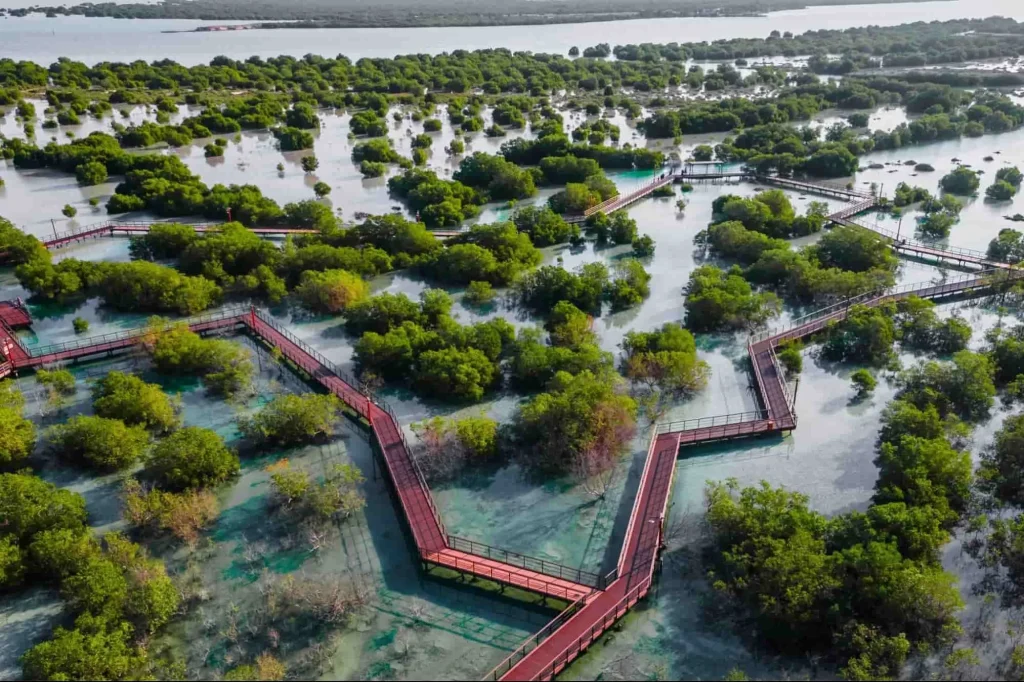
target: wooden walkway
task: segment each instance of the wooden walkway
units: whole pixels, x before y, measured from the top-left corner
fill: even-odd
[[[577,582],[571,578],[585,578],[583,572],[548,561],[499,550],[513,559],[505,562],[452,547],[427,485],[412,457],[396,417],[386,406],[362,392],[357,382],[348,377],[324,357],[275,323],[260,310],[249,308],[224,311],[189,319],[189,328],[198,333],[242,329],[280,351],[283,356],[325,389],[338,397],[371,427],[407,524],[422,561],[557,599],[572,602],[587,596],[594,590],[594,585]],[[0,378],[21,370],[33,370],[47,365],[68,363],[127,351],[145,341],[152,330],[137,329],[40,348],[31,353],[22,346],[15,333],[0,320],[0,347],[4,357],[0,369]]]

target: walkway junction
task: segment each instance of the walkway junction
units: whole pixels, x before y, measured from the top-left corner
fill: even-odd
[[[426,482],[415,461],[394,412],[319,353],[289,333],[258,308],[234,309],[188,319],[188,327],[199,334],[241,332],[274,349],[324,390],[337,395],[370,430],[423,567],[438,566],[569,603],[567,608],[487,675],[487,679],[532,680],[553,678],[650,591],[661,549],[676,460],[681,446],[789,432],[797,427],[796,407],[775,352],[781,342],[808,337],[845,318],[852,304],[875,306],[913,296],[933,300],[986,294],[1017,275],[1018,271],[971,254],[938,250],[925,254],[965,265],[997,268],[968,273],[941,283],[908,284],[863,294],[795,321],[786,329],[766,331],[750,337],[747,346],[760,407],[755,411],[657,425],[654,429],[616,568],[604,576],[451,536],[446,530]],[[15,329],[31,322],[19,301],[0,305],[0,378],[58,363],[71,363],[118,354],[139,346],[153,329],[126,331],[28,350],[19,340]],[[851,218],[876,206],[876,199],[854,191],[788,180],[756,178],[760,182],[840,196],[851,204],[829,218],[833,223],[856,225]],[[912,243],[884,235],[900,253],[911,253]],[[647,188],[676,180],[677,175],[659,178]],[[619,207],[635,200],[634,194],[626,196]],[[69,243],[62,237],[52,248]]]

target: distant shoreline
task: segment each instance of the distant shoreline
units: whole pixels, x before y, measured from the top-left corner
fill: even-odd
[[[194,14],[184,11],[181,3],[145,5],[103,3],[53,7],[41,6],[5,10],[0,7],[0,17],[20,17],[42,14],[51,18],[62,16],[80,16],[96,18],[150,19],[241,22],[198,26],[192,29],[166,30],[161,33],[199,33],[280,29],[426,28],[554,25],[676,18],[738,18],[765,17],[776,12],[805,10],[814,7],[900,4],[936,1],[953,2],[957,0],[793,0],[778,0],[774,3],[756,1],[732,6],[697,6],[689,9],[661,8],[634,10],[629,5],[629,0],[623,0],[623,7],[591,12],[544,12],[547,3],[537,2],[537,13],[517,11],[513,8],[506,14],[491,11],[472,14],[456,13],[439,8],[435,11],[411,12],[395,12],[382,9],[362,12],[344,11],[341,16],[311,16],[302,12],[300,7],[282,7],[280,12],[263,12],[264,16],[254,16],[252,11],[230,2],[222,5],[207,5],[195,0],[189,4],[196,9]],[[522,4],[511,0],[510,5]]]

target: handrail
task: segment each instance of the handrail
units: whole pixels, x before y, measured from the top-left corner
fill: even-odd
[[[140,327],[122,331],[87,337],[66,342],[31,349],[29,361],[36,360],[43,357],[72,350],[86,349],[120,341],[126,341],[142,337],[149,333],[165,331],[179,324],[186,324],[191,327],[200,324],[220,321],[239,317],[248,312],[249,307],[239,308],[235,307],[211,313],[191,317],[181,320],[172,321],[162,327]]]
[[[447,538],[449,548],[460,551],[464,551],[482,558],[493,559],[509,565],[521,567],[544,575],[565,580],[588,587],[605,590],[604,576],[584,570],[568,567],[558,563],[498,548],[474,541],[449,534]]]
[[[910,283],[872,290],[843,300],[791,321],[788,327],[764,330],[751,336],[748,342],[754,344],[771,338],[775,343],[794,331],[810,325],[817,321],[834,315],[849,307],[862,303],[880,302],[893,299],[907,293],[927,292],[933,289],[942,289],[935,294],[943,294],[951,291],[969,288],[964,286],[958,289],[957,285],[976,282],[983,284],[990,276],[1005,273],[1011,279],[1018,279],[1024,276],[1024,271],[1015,269],[991,269],[972,273],[966,273],[940,283],[926,282]]]
[[[574,659],[591,643],[619,619],[645,594],[652,582],[652,576],[647,576],[610,608],[583,634],[578,637],[553,658],[551,662],[532,679],[551,679],[570,662]]]
[[[536,633],[527,639],[516,649],[484,676],[483,680],[499,680],[531,651],[535,649],[549,636],[575,615],[584,606],[589,595],[584,595],[577,599]]]
[[[327,371],[384,410],[391,420],[404,448],[411,467],[423,492],[429,508],[443,539],[447,534],[443,522],[421,470],[412,456],[399,421],[390,406],[384,401],[370,393],[365,386],[343,371],[332,362],[286,329],[280,326],[261,310],[257,308],[251,308],[252,313],[262,322],[281,335],[318,363]],[[360,406],[352,406],[358,412]]]
[[[901,249],[905,247],[925,249],[940,256],[947,253],[953,255],[973,258],[985,264],[997,264],[998,260],[989,258],[987,253],[972,249],[950,245],[940,246],[904,237],[898,237],[898,233],[882,226],[877,223],[868,224],[843,218],[842,220],[851,226],[867,229],[895,242],[900,239],[894,246]]]
[[[755,410],[751,411],[685,420],[678,420],[670,422],[663,422],[656,425],[656,435],[705,428],[738,424],[755,421],[765,420],[769,418],[768,410]]]
[[[641,499],[642,487],[654,459],[654,449],[658,440],[658,436],[661,432],[659,426],[655,425],[654,431],[651,440],[638,486],[637,492],[623,539],[623,541],[618,560],[616,564],[616,572],[618,576],[623,573],[625,568],[624,564],[629,545],[629,539],[633,531],[637,517],[639,516],[639,507]]]
[[[796,421],[795,402],[789,391],[788,384],[783,375],[780,364],[775,351],[775,344],[768,344],[770,357],[771,361],[775,367],[776,375],[782,390],[792,418]]]

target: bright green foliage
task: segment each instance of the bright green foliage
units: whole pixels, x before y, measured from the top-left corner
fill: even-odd
[[[535,246],[542,247],[564,243],[576,238],[579,234],[579,226],[567,224],[563,218],[548,207],[527,206],[517,209],[512,219],[516,227],[519,231],[528,235]]]
[[[499,286],[509,284],[521,273],[539,264],[542,259],[540,251],[532,244],[528,235],[518,231],[513,223],[500,223],[491,225],[476,225],[469,231],[449,240],[448,248],[436,250],[419,260],[420,268],[434,280],[454,285],[464,285],[472,281],[486,281]]]
[[[1019,188],[1024,180],[1024,174],[1015,166],[999,168],[994,176],[997,181],[1004,181],[1016,188]]]
[[[179,424],[176,406],[159,385],[146,383],[137,376],[115,371],[109,373],[93,386],[93,409],[98,416],[113,419],[119,419],[129,425],[140,425],[147,429],[160,433],[170,432]]]
[[[239,458],[226,447],[222,438],[212,430],[196,427],[186,427],[175,432],[157,444],[150,454],[148,462],[163,485],[175,490],[212,486],[220,483],[237,474],[240,468]]]
[[[877,385],[877,380],[873,374],[868,370],[863,368],[855,371],[851,376],[851,382],[857,393],[857,398],[863,398],[872,393]]]
[[[277,396],[256,415],[239,417],[238,422],[239,429],[243,436],[255,442],[286,446],[306,444],[329,438],[335,434],[337,422],[341,415],[342,402],[335,395],[288,395]]]
[[[476,348],[459,349],[455,348],[447,348],[439,350],[428,350],[419,355],[417,362],[418,367],[413,380],[418,388],[424,395],[460,401],[478,402],[500,376],[497,368],[485,354]]]
[[[633,249],[633,255],[639,258],[648,258],[653,256],[655,252],[655,242],[651,236],[645,234],[634,239],[632,243]]]
[[[901,397],[923,409],[929,405],[935,406],[940,416],[954,415],[966,421],[978,421],[987,416],[992,404],[995,393],[993,364],[987,356],[965,350],[953,354],[951,362],[926,362],[908,369],[900,375]]]
[[[894,271],[899,262],[886,242],[868,231],[852,228],[836,228],[824,235],[815,246],[808,250],[818,260],[822,267],[839,269],[858,273],[876,270]]]
[[[168,621],[177,610],[180,600],[178,590],[167,575],[163,562],[149,558],[143,548],[117,533],[105,535],[106,556],[124,573],[128,589],[124,603],[124,616],[134,625],[136,630],[151,634]]]
[[[517,388],[524,390],[538,390],[546,386],[558,372],[564,371],[574,375],[587,370],[597,375],[602,375],[612,368],[613,360],[611,354],[601,350],[595,340],[582,342],[582,337],[577,337],[574,345],[545,345],[542,340],[543,336],[540,329],[523,329],[519,333],[512,351],[512,359],[509,367],[511,379]],[[551,340],[571,338],[556,326],[552,331],[554,335]]]
[[[892,201],[893,206],[900,208],[908,206],[913,204],[930,200],[932,196],[928,190],[924,188],[916,186],[911,186],[904,182],[897,184]]]
[[[210,391],[230,396],[243,392],[250,384],[255,370],[249,354],[240,344],[221,339],[204,339],[192,331],[184,324],[178,324],[168,328],[165,321],[157,318],[155,322],[156,328],[148,345],[155,365],[160,372],[168,374],[200,375]]]
[[[81,495],[61,489],[28,473],[0,474],[0,525],[6,533],[18,539],[22,546],[26,546],[36,534],[52,529],[67,529],[79,531],[83,528],[86,518],[85,502]]]
[[[121,420],[92,416],[76,416],[64,423],[53,427],[47,432],[47,437],[54,452],[74,464],[93,467],[102,471],[115,471],[129,467],[139,459],[149,442],[149,436],[143,426],[127,426]]]
[[[800,373],[803,368],[803,357],[802,352],[804,348],[803,344],[798,340],[788,340],[779,344],[776,349],[776,354],[779,361],[785,369],[788,376],[794,376]]]
[[[303,171],[307,173],[312,173],[319,168],[319,161],[315,155],[308,155],[302,157],[300,161]]]
[[[131,238],[131,253],[133,258],[140,259],[155,260],[175,258],[181,256],[192,243],[201,238],[193,226],[177,223],[154,223],[144,235]]]
[[[910,641],[940,641],[946,629],[955,623],[955,612],[961,604],[951,577],[938,567],[902,557],[896,544],[879,539],[874,523],[888,524],[887,517],[842,517],[832,522],[838,532],[831,536],[829,520],[807,509],[807,497],[765,485],[739,490],[735,482],[708,485],[707,514],[716,553],[714,571],[710,575],[715,588],[746,605],[759,627],[759,634],[779,649],[796,651],[831,650],[862,667],[876,666],[885,671],[902,663],[907,651],[900,641],[902,632]],[[882,627],[895,634],[893,639],[878,640],[872,629]]]
[[[942,514],[941,518],[944,525],[952,524],[964,510],[969,499],[972,470],[969,453],[957,450],[943,439],[924,439],[912,436],[905,436],[897,443],[881,443],[877,460],[879,475],[874,499],[876,503],[905,502],[908,506],[933,508]]]
[[[688,283],[685,303],[687,328],[695,332],[709,332],[728,329],[752,328],[763,324],[780,310],[780,302],[772,293],[755,293],[736,266],[728,272],[707,264],[692,272]]]
[[[703,361],[697,359],[695,340],[690,332],[672,323],[667,323],[659,330],[652,332],[628,332],[621,345],[626,355],[623,361],[623,372],[630,380],[665,390],[686,393],[692,393],[704,388],[710,375],[710,367]]]
[[[383,334],[407,321],[418,323],[421,319],[421,311],[419,306],[404,294],[383,293],[355,303],[346,310],[346,330],[352,335],[361,335],[368,331]]]
[[[1020,232],[1011,228],[1004,228],[999,231],[998,236],[989,243],[987,254],[988,259],[1014,264],[1024,260],[1024,235]]]
[[[898,302],[895,320],[898,326],[897,333],[904,347],[917,350],[933,352],[939,355],[950,355],[966,348],[972,333],[971,327],[963,320],[955,315],[941,321],[934,311],[934,303],[912,296]]]
[[[363,160],[359,166],[361,174],[366,178],[380,177],[386,174],[387,170],[387,165],[381,162],[376,162],[367,160]]]
[[[945,176],[940,181],[940,186],[943,190],[952,194],[962,195],[966,196],[975,194],[980,186],[979,174],[971,169],[961,166]]]
[[[630,244],[637,238],[637,223],[624,211],[617,211],[608,217],[603,213],[599,212],[587,220],[587,229],[596,235],[598,243],[610,242],[617,245]]]
[[[308,132],[294,127],[286,126],[281,128],[277,128],[272,131],[278,141],[281,151],[293,151],[311,149],[314,144],[314,137]]]
[[[390,214],[386,215],[367,217],[364,222],[352,228],[345,233],[345,238],[352,241],[354,245],[364,247],[374,247],[383,251],[392,256],[403,254],[413,257],[433,251],[441,248],[441,243],[422,223],[410,221],[399,215]]]
[[[638,260],[630,258],[618,262],[615,266],[616,277],[609,283],[605,293],[606,297],[610,302],[613,311],[622,310],[639,304],[650,295],[649,284],[651,277]]]
[[[1017,192],[1017,187],[1004,180],[997,180],[986,189],[986,197],[991,200],[1003,202],[1012,200]]]
[[[944,238],[949,235],[952,227],[956,222],[956,218],[944,212],[942,213],[931,213],[927,214],[918,220],[918,228],[925,236],[936,239]]]
[[[146,675],[146,651],[133,643],[131,626],[127,623],[109,625],[99,618],[84,616],[77,620],[73,629],[67,630],[59,626],[51,639],[36,645],[22,656],[23,673],[26,679],[45,680],[125,680],[140,679]]]
[[[97,161],[89,161],[78,166],[75,170],[75,174],[79,184],[85,186],[89,186],[101,184],[107,181],[108,173],[106,166],[102,163]]]
[[[0,590],[5,590],[17,586],[21,583],[25,570],[23,552],[18,545],[17,538],[12,535],[1,535],[0,540]]]
[[[516,284],[516,290],[522,305],[540,314],[547,314],[559,301],[567,301],[581,310],[589,312],[598,312],[609,280],[608,269],[603,263],[590,263],[579,267],[575,272],[569,272],[558,266],[544,266],[525,276]]]
[[[433,479],[455,476],[468,465],[490,461],[498,452],[498,423],[481,415],[457,419],[446,419],[439,417],[411,425],[423,446],[417,454],[417,464],[424,469],[426,475]]]
[[[358,162],[366,161],[377,163],[397,163],[401,157],[393,147],[389,138],[383,137],[369,140],[358,144],[353,147],[352,156],[353,161]]]
[[[76,334],[82,334],[88,331],[89,327],[89,322],[83,318],[77,316],[72,322],[74,330]]]
[[[62,209],[62,213],[65,217],[70,218],[74,218],[77,214],[77,209],[67,203]]]
[[[605,470],[623,453],[635,430],[636,404],[631,397],[617,393],[614,375],[606,374],[598,376],[584,370],[575,376],[565,372],[557,373],[549,384],[548,392],[539,394],[520,407],[515,416],[513,430],[516,443],[534,468],[551,473],[565,473],[579,465],[582,460],[598,459],[597,465],[589,469]]]
[[[463,159],[458,170],[452,176],[454,180],[470,187],[479,189],[487,194],[491,200],[497,201],[527,198],[537,193],[532,174],[499,156],[494,156],[481,152],[477,152]]]
[[[308,271],[302,273],[300,284],[295,291],[295,295],[307,308],[316,312],[336,314],[346,309],[354,303],[365,299],[369,293],[369,284],[360,277],[345,270],[333,269],[320,272]]]
[[[463,302],[470,305],[485,305],[491,303],[497,295],[489,282],[471,281],[467,287],[466,291],[463,297]]]
[[[0,465],[9,465],[18,463],[26,459],[34,450],[36,439],[36,430],[33,422],[23,417],[24,399],[21,393],[15,390],[13,382],[5,381],[0,383]]]
[[[1007,418],[995,436],[992,446],[983,452],[979,476],[985,488],[991,491],[999,500],[1018,506],[1024,501],[1024,415],[1014,415]]]
[[[80,529],[57,528],[41,532],[36,535],[29,548],[33,568],[45,577],[56,580],[62,580],[76,573],[91,560],[100,556],[100,547],[91,534]]]
[[[1003,385],[1015,380],[1019,375],[1024,374],[1024,325],[1018,325],[1009,329],[995,329],[988,335],[989,347],[987,352],[995,369],[995,379],[998,384]]]
[[[358,468],[349,464],[336,464],[331,467],[322,481],[314,482],[306,471],[291,470],[286,460],[283,466],[276,467],[270,478],[277,498],[282,507],[317,523],[325,523],[333,520],[342,521],[365,506],[365,499],[358,487],[365,480]]]
[[[550,339],[553,346],[575,347],[585,344],[594,344],[597,340],[596,335],[593,331],[593,319],[570,303],[566,301],[560,301],[552,310],[546,325],[550,333]]]
[[[788,196],[780,190],[766,190],[749,199],[745,199],[731,195],[718,198],[713,204],[713,212],[726,221],[735,221],[740,223],[748,230],[764,234],[774,238],[787,238],[806,235],[818,232],[822,229],[825,215],[818,210],[809,210],[807,216],[797,216]]]
[[[844,319],[828,326],[827,338],[822,348],[822,355],[829,360],[856,363],[863,363],[878,366],[886,364],[892,355],[896,338],[896,329],[893,319],[893,307],[885,305],[871,308],[863,305],[853,305]]]
[[[97,556],[89,559],[62,582],[62,593],[76,612],[85,612],[113,620],[123,612],[129,589],[128,581],[122,569],[109,558],[105,556]]]

